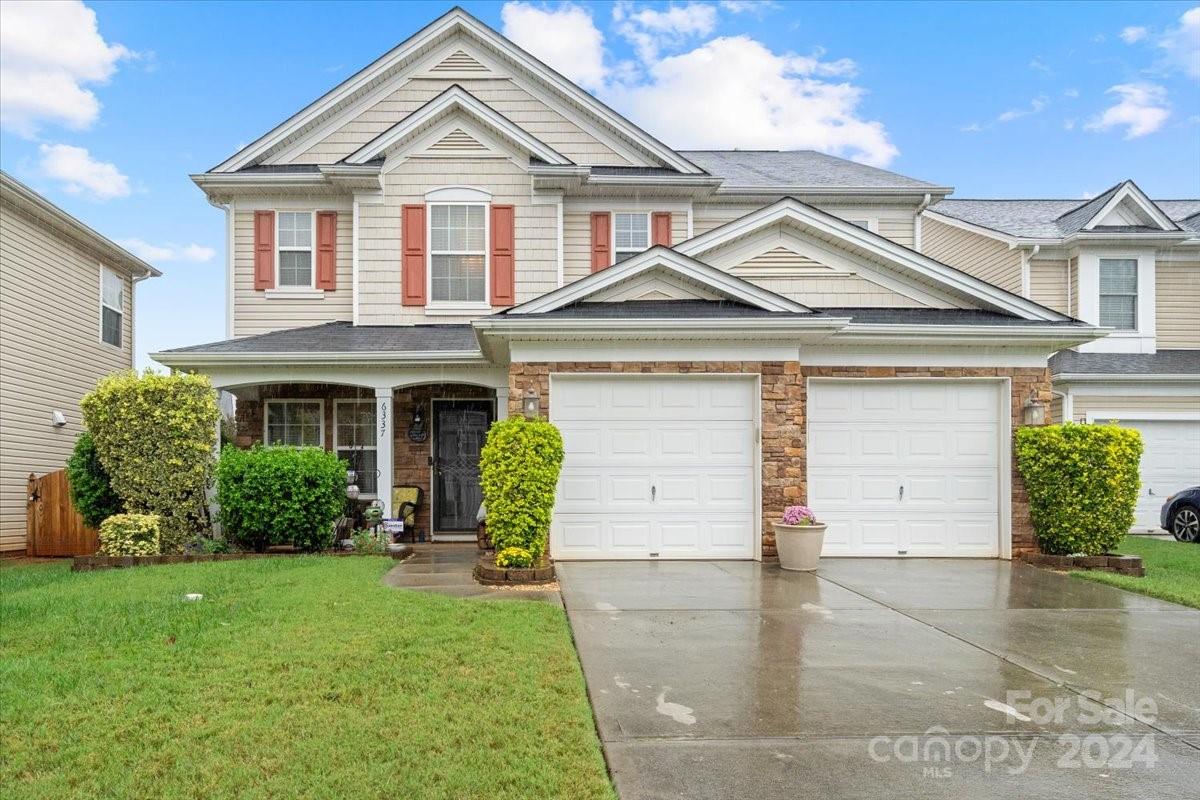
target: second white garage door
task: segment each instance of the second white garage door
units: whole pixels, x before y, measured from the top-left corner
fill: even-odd
[[[754,558],[755,550],[757,380],[740,376],[645,376],[631,375],[569,376],[555,375],[551,378],[550,417],[563,434],[565,453],[551,531],[551,554],[555,559]]]
[[[1140,465],[1141,487],[1135,513],[1134,530],[1153,530],[1159,528],[1161,508],[1167,497],[1183,489],[1200,484],[1200,420],[1155,420],[1115,419],[1116,424],[1140,430],[1144,447]],[[1104,413],[1091,415],[1095,422],[1110,422]]]
[[[917,556],[994,557],[999,555],[999,498],[1000,386],[995,382],[968,383],[932,380],[911,382],[864,380],[810,383],[808,394],[808,481],[810,506],[828,525],[823,553],[827,556]]]

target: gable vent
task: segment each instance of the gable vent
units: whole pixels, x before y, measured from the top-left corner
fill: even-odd
[[[464,51],[460,50],[453,53],[429,71],[434,72],[464,72],[485,73],[489,72],[488,68]]]
[[[788,273],[796,271],[804,271],[828,269],[825,265],[797,253],[785,247],[780,246],[761,254],[742,263],[735,268],[735,272],[752,272]]]
[[[448,152],[487,152],[487,148],[467,133],[460,129],[455,129],[440,140],[429,147],[429,151]]]

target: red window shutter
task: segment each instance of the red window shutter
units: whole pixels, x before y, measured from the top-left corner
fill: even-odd
[[[254,290],[267,290],[275,287],[275,213],[271,211],[255,211],[254,216]]]
[[[611,215],[607,212],[592,212],[590,219],[591,241],[591,271],[596,272],[606,268],[612,264],[610,224],[611,226]]]
[[[402,238],[402,305],[411,306],[422,306],[426,304],[426,207],[422,204],[402,206],[401,234]]]
[[[512,306],[515,301],[515,210],[513,205],[492,205],[490,225],[490,303],[494,306]]]
[[[661,245],[669,247],[672,245],[671,224],[671,214],[668,212],[654,212],[651,216],[651,241],[652,245]]]
[[[318,212],[316,215],[317,241],[316,268],[316,288],[327,291],[332,291],[336,289],[336,246],[337,212]]]

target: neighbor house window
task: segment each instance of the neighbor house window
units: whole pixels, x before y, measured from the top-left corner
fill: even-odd
[[[123,300],[124,281],[121,276],[105,267],[102,271],[101,294],[101,341],[119,348],[122,346]]]
[[[312,232],[312,212],[278,212],[278,266],[279,274],[278,287],[288,287],[312,288],[313,283]]]
[[[485,204],[430,204],[430,298],[432,302],[453,303],[486,303],[486,286],[485,269],[486,247]]]
[[[648,248],[650,239],[649,233],[650,223],[650,215],[646,213],[614,213],[614,263],[618,263]]]
[[[302,446],[323,447],[323,403],[318,400],[266,400],[265,405],[265,440],[267,445]]]
[[[377,468],[376,410],[375,401],[340,400],[335,402],[335,450],[338,457],[344,459],[357,474],[357,482],[362,496],[377,495]]]
[[[1120,330],[1137,330],[1137,279],[1138,263],[1136,259],[1099,259],[1099,324],[1103,327],[1109,327]]]

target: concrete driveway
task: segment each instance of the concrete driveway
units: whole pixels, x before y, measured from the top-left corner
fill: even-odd
[[[790,573],[754,562],[559,562],[558,574],[603,743],[621,798],[711,798],[988,797],[1193,798],[1200,783],[1200,612],[1021,565],[998,561],[826,559],[817,575]]]

